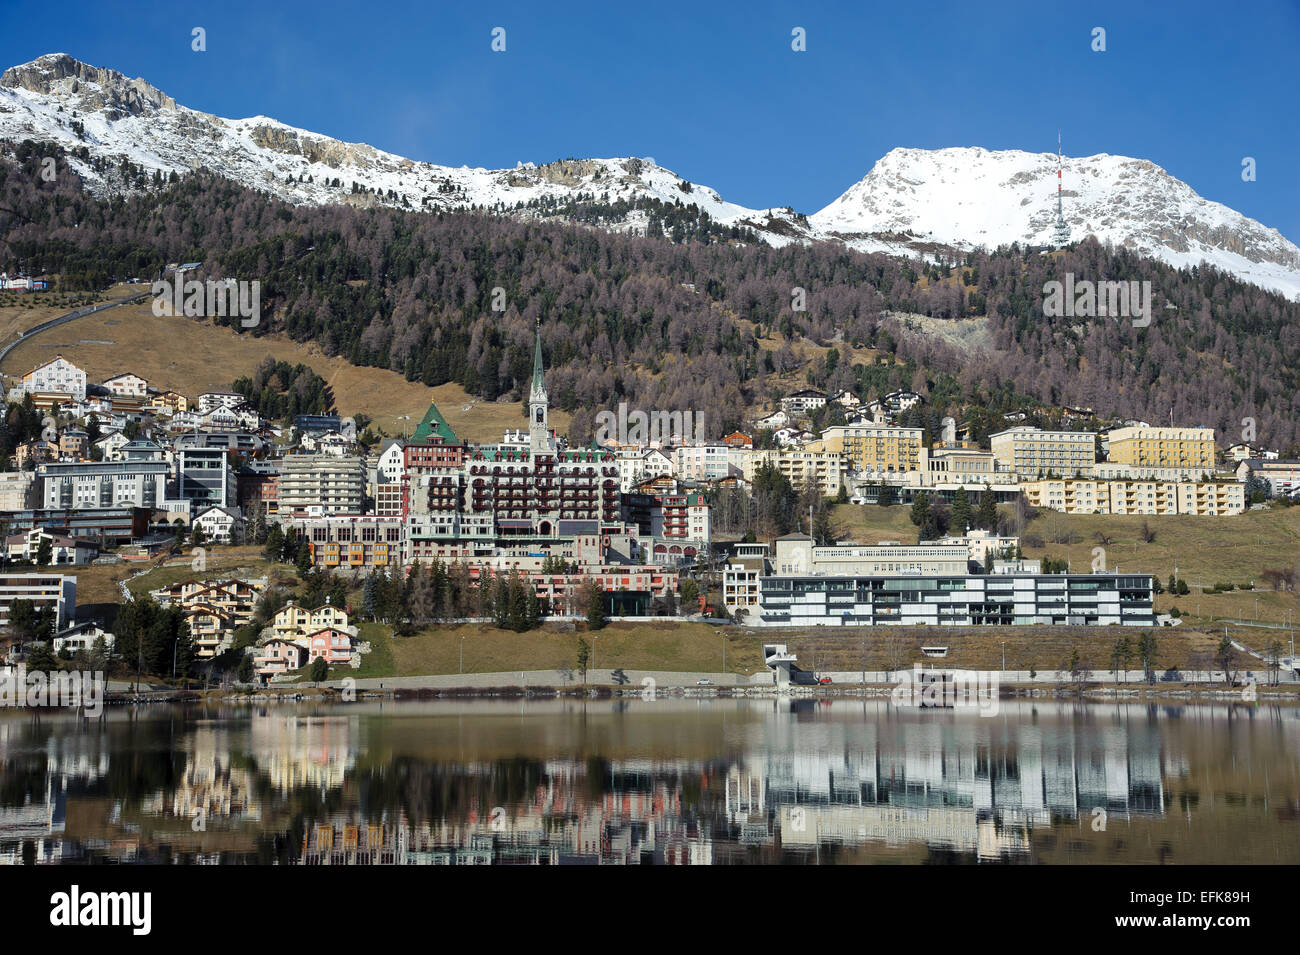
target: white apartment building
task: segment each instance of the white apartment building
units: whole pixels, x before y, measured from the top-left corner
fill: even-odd
[[[299,512],[324,515],[360,513],[363,505],[365,486],[365,472],[362,460],[354,456],[344,456],[289,454],[283,460],[279,482],[279,505],[282,513]]]
[[[61,629],[69,623],[75,613],[76,601],[76,577],[44,573],[0,574],[0,628],[8,628],[10,624],[10,609],[14,601],[22,599],[32,601],[38,611],[45,606],[53,606],[56,614],[56,630]]]
[[[118,462],[103,462],[47,463],[40,466],[38,473],[43,485],[43,507],[58,509],[82,509],[132,506],[154,508],[165,499],[170,468],[164,461],[122,461]]]
[[[1089,474],[1096,461],[1096,435],[1091,432],[1049,431],[1027,426],[1019,426],[990,435],[990,444],[994,458],[1002,469],[1016,472],[1025,477],[1037,477],[1049,474],[1070,478],[1076,474]]]
[[[219,408],[234,409],[240,405],[245,403],[247,399],[243,395],[232,392],[220,392],[215,391],[203,393],[199,397],[199,404],[198,411],[200,415],[206,415]]]
[[[711,482],[728,476],[730,472],[729,463],[730,446],[720,442],[715,442],[706,444],[678,447],[675,452],[676,475],[679,479],[700,482]]]
[[[52,360],[41,365],[24,375],[22,381],[22,390],[27,393],[46,393],[53,392],[67,394],[79,402],[86,398],[87,375],[85,371],[59,355]]]

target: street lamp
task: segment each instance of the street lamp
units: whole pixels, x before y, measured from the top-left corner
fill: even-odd
[[[463,653],[464,635],[462,635],[460,639],[460,672],[463,676]]]

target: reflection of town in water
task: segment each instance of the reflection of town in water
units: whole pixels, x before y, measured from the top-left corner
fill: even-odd
[[[0,719],[0,860],[11,863],[130,862],[340,864],[679,864],[988,861],[1235,861],[1300,862],[1300,710],[1281,708],[1010,704],[994,720],[963,713],[891,709],[885,702],[670,701],[660,703],[370,704],[303,710],[288,707],[117,711],[98,722],[48,714]]]

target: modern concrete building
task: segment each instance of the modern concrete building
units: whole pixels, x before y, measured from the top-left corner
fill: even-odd
[[[403,538],[404,520],[399,516],[387,516],[352,514],[332,514],[320,516],[294,518],[284,522],[285,529],[303,534],[310,545],[314,563],[318,566],[336,569],[370,570],[374,568],[386,568],[403,563]]]
[[[1153,626],[1152,576],[1110,574],[1054,574],[834,576],[776,575],[760,579],[760,611],[747,622],[763,626],[870,626],[893,625],[933,626],[1012,625],[1098,625]]]
[[[15,600],[27,600],[32,602],[38,611],[47,606],[53,606],[56,616],[56,630],[62,629],[70,623],[75,614],[76,600],[76,577],[44,573],[0,574],[0,628],[8,628],[10,624],[10,610]]]
[[[45,508],[86,509],[129,507],[156,507],[165,498],[170,469],[164,461],[122,461],[106,463],[87,462],[49,463],[41,465],[38,472],[43,484],[43,500]]]
[[[365,473],[362,460],[354,456],[345,456],[289,454],[283,459],[279,481],[279,502],[281,513],[299,512],[324,515],[357,514],[362,511],[365,487]]]
[[[213,506],[220,507],[236,506],[237,501],[237,486],[234,472],[230,466],[227,452],[221,448],[187,447],[176,450],[177,485],[178,499],[190,501],[195,510]]]
[[[968,570],[968,550],[965,544],[946,545],[938,544],[904,545],[900,544],[816,546],[809,535],[791,534],[776,539],[774,543],[773,569],[776,575],[791,574],[827,576],[844,575],[915,573],[920,574],[965,574]]]

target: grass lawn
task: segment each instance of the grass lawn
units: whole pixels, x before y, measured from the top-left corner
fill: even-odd
[[[308,365],[332,387],[337,408],[342,415],[368,414],[389,436],[412,430],[434,401],[460,438],[480,442],[498,442],[505,430],[523,427],[527,420],[518,401],[489,402],[469,395],[454,382],[431,388],[385,369],[353,366],[338,356],[325,356],[314,342],[299,344],[280,334],[257,337],[203,320],[174,316],[155,317],[148,301],[80,319],[42,334],[15,349],[5,360],[3,371],[18,376],[58,353],[86,369],[89,381],[98,382],[126,370],[123,362],[159,390],[171,389],[190,396],[214,389],[227,390],[236,378],[251,374],[265,357]],[[70,309],[60,308],[38,319],[19,308],[13,315],[0,308],[0,334],[4,331],[7,314],[11,325],[26,327]],[[563,433],[568,427],[569,415],[553,408],[550,422]],[[184,340],[185,348],[157,348],[157,342]]]
[[[595,651],[590,668],[722,672],[725,639],[727,672],[752,672],[761,665],[761,644],[730,629],[695,623],[666,621],[662,623],[609,623],[602,631],[562,630],[560,625],[548,625],[536,631],[521,634],[477,623],[433,628],[411,637],[390,637],[393,671],[373,674],[399,676],[460,673],[462,645],[464,673],[566,668],[576,666],[578,638],[585,638]],[[380,642],[372,639],[372,646],[379,650]]]
[[[1068,559],[1075,570],[1086,572],[1091,568],[1096,547],[1104,547],[1106,568],[1154,574],[1164,585],[1177,565],[1177,576],[1186,581],[1192,593],[1184,596],[1161,595],[1156,598],[1156,611],[1165,612],[1176,606],[1187,623],[1209,626],[1223,618],[1283,623],[1300,620],[1300,594],[1259,589],[1212,595],[1200,593],[1218,582],[1263,586],[1261,574],[1265,569],[1294,567],[1300,559],[1300,506],[1221,517],[1068,515],[1042,509],[1020,536],[1041,537],[1044,547],[1021,547],[1028,558],[1054,557]],[[833,519],[844,530],[846,538],[863,544],[895,539],[907,544],[917,543],[916,529],[909,519],[910,506],[843,505],[834,508]],[[1141,530],[1145,522],[1156,535],[1151,543],[1141,541]],[[1068,537],[1072,543],[1053,543]],[[1111,538],[1103,545],[1100,535]]]

